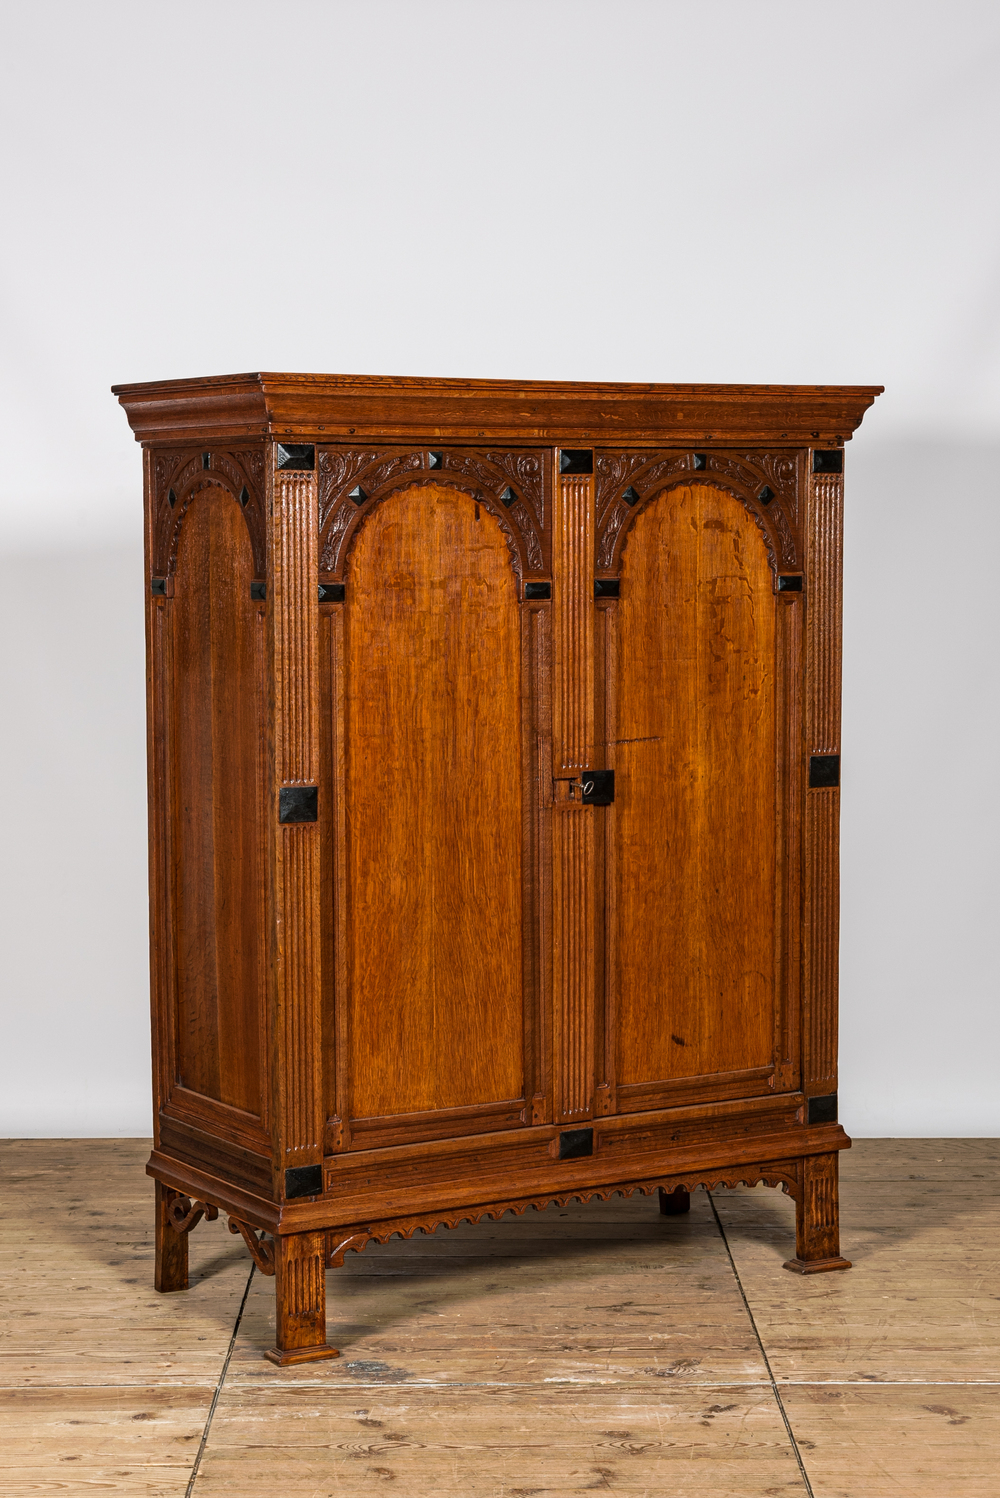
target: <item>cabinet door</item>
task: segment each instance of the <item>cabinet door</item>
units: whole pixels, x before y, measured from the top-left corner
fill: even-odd
[[[606,611],[606,727],[617,792],[607,820],[607,1064],[615,1079],[619,1112],[702,1099],[747,1096],[791,1083],[781,1068],[783,1002],[782,914],[787,872],[782,847],[789,711],[788,682],[794,678],[795,633],[787,630],[786,601],[776,594],[762,533],[740,500],[715,486],[692,484],[667,490],[646,504],[634,519],[621,555],[620,596]]]
[[[332,904],[340,903],[338,985],[329,1013],[340,1016],[328,1048],[336,1055],[335,1104],[344,1117],[343,1142],[357,1149],[524,1125],[530,1090],[525,1071],[531,1006],[525,995],[525,925],[532,920],[526,888],[532,842],[521,721],[532,691],[523,668],[521,588],[500,516],[464,489],[427,480],[391,492],[361,517],[344,566],[345,600],[331,623],[332,712],[338,744],[333,801],[342,807]]]

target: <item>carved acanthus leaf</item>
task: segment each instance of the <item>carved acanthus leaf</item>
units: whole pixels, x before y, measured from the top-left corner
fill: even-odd
[[[531,507],[539,527],[544,528],[544,455],[537,453],[513,451],[491,451],[486,453],[487,460],[498,468],[521,492]]]
[[[630,478],[649,461],[650,454],[646,452],[599,453],[595,463],[596,479],[595,492],[596,510],[598,517],[602,516],[606,507],[613,503],[620,491],[627,487]]]
[[[319,472],[318,489],[319,524],[322,532],[334,506],[345,490],[368,465],[377,461],[379,456],[378,450],[343,450],[320,448],[318,454],[318,468]]]
[[[332,572],[337,569],[341,546],[351,524],[358,512],[351,500],[343,498],[332,520],[322,535],[319,567],[322,572]]]
[[[795,454],[786,453],[772,454],[751,452],[740,455],[765,479],[768,484],[785,502],[793,518],[797,518],[798,462]]]
[[[425,466],[426,454],[422,451],[395,454],[382,460],[373,469],[364,471],[367,482],[363,486],[373,495],[384,486],[399,477],[421,469]]]
[[[172,481],[178,469],[187,455],[181,452],[157,454],[154,460],[154,488],[157,507],[167,502],[167,494],[172,485]]]
[[[794,542],[784,510],[779,501],[773,501],[771,508],[771,518],[779,537],[782,564],[787,567],[792,567],[796,565],[796,551]]]
[[[524,540],[528,566],[530,570],[538,571],[542,570],[543,564],[542,550],[530,516],[522,503],[516,502],[510,506],[510,515],[517,524]]]
[[[473,455],[459,451],[445,450],[442,455],[442,469],[475,479],[491,494],[498,495],[504,486],[503,476],[492,467],[481,461]]]
[[[607,569],[612,568],[616,543],[620,530],[630,513],[630,507],[625,501],[619,500],[605,520],[600,536],[596,562],[598,569]]]

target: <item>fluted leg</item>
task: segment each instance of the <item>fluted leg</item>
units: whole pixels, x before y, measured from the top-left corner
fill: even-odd
[[[850,1268],[852,1264],[840,1255],[839,1232],[839,1161],[837,1151],[829,1154],[805,1157],[803,1161],[803,1179],[796,1212],[796,1257],[784,1263],[784,1268],[803,1274]]]
[[[325,1262],[326,1234],[318,1231],[275,1237],[274,1244],[276,1310],[276,1346],[265,1354],[271,1361],[281,1366],[339,1356],[339,1352],[326,1343]]]

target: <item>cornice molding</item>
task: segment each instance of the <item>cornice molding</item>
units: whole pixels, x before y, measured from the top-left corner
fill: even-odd
[[[443,440],[479,445],[484,439],[534,445],[553,442],[593,446],[766,444],[781,447],[836,446],[849,439],[882,386],[668,385],[425,379],[366,376],[255,373],[113,386],[139,442],[228,440],[251,437],[337,442]]]

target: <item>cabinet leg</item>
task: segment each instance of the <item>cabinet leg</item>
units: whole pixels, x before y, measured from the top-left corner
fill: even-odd
[[[805,1157],[803,1161],[802,1186],[796,1206],[796,1258],[785,1262],[783,1268],[804,1274],[851,1268],[851,1263],[840,1255],[839,1232],[839,1161],[837,1152],[829,1154]]]
[[[279,1236],[274,1239],[276,1314],[276,1346],[265,1354],[268,1359],[281,1366],[339,1356],[339,1352],[326,1343],[325,1261],[326,1234],[320,1231]]]
[[[186,1232],[178,1232],[168,1218],[167,1210],[170,1199],[178,1194],[156,1180],[155,1185],[155,1260],[154,1285],[157,1292],[170,1292],[187,1290],[189,1285],[188,1268],[188,1238]]]
[[[658,1190],[660,1213],[664,1215],[676,1215],[690,1211],[690,1195],[688,1189],[682,1186],[678,1186],[671,1191],[661,1187]]]

